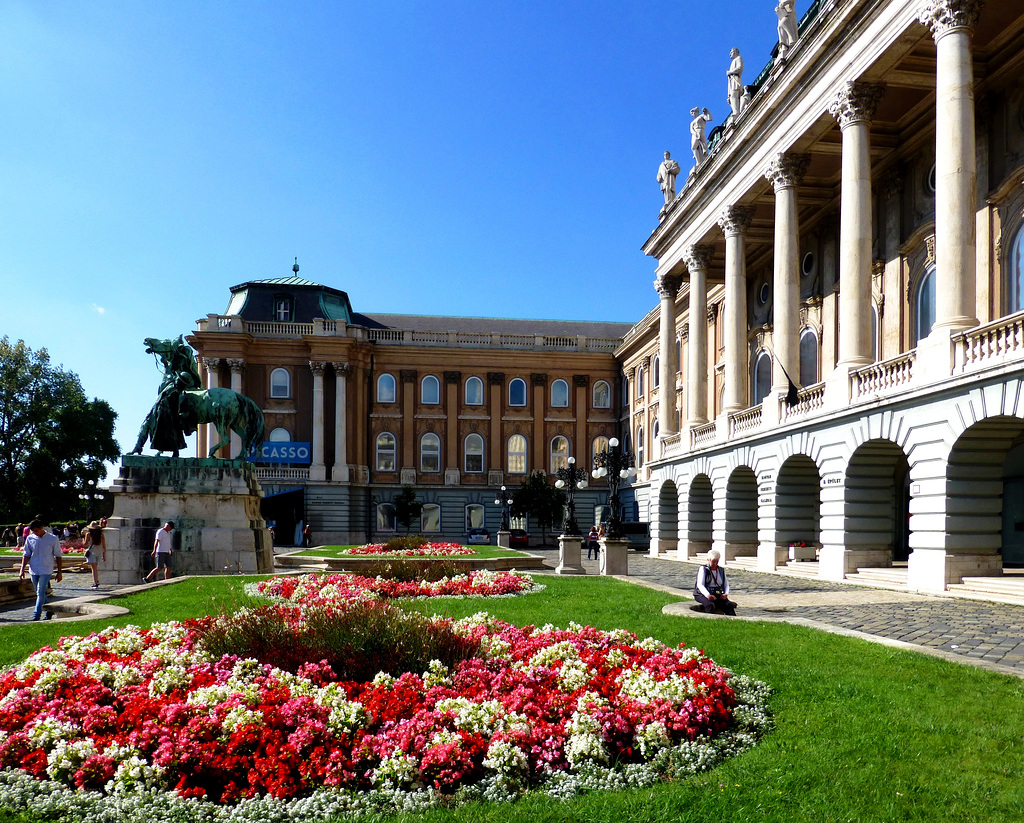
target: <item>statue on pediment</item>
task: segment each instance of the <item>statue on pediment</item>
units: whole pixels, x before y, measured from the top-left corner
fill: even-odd
[[[680,171],[680,167],[677,161],[672,159],[669,151],[664,151],[664,160],[660,165],[657,175],[657,179],[664,197],[666,206],[670,204],[675,198],[676,194],[675,187],[675,180]]]
[[[711,121],[712,115],[707,108],[694,107],[690,110],[690,114],[693,119],[690,124],[691,142],[691,149],[697,167],[706,159],[708,152],[708,142],[705,132],[706,124]]]
[[[798,37],[798,26],[794,0],[780,0],[775,9],[778,18],[779,56],[784,57],[786,53],[795,43]]]
[[[738,117],[743,109],[743,97],[744,91],[742,81],[743,61],[738,48],[732,48],[730,54],[732,60],[727,72],[728,88],[728,101],[734,117]]]

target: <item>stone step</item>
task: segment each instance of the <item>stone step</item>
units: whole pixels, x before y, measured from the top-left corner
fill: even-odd
[[[908,569],[900,567],[865,567],[859,568],[855,574],[847,575],[847,580],[858,583],[889,585],[906,587],[908,580]]]
[[[988,600],[998,602],[1024,605],[1024,578],[1018,575],[986,577],[965,577],[960,584],[950,584],[947,588],[947,593],[959,597]]]
[[[784,565],[779,567],[777,571],[790,576],[813,579],[819,578],[819,563],[816,561],[789,561]]]
[[[724,565],[728,568],[742,569],[752,571],[756,571],[758,566],[758,559],[756,555],[751,556],[738,556],[728,561]]]

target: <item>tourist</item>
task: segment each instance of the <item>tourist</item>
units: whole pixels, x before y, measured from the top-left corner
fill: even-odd
[[[4,529],[2,538],[4,547],[7,548],[15,546],[17,542],[15,534],[12,528],[9,526]]]
[[[312,531],[310,525],[306,524],[304,528],[302,533],[303,537],[303,546],[306,548],[310,548],[312,543]]]
[[[707,555],[708,563],[698,568],[694,593],[695,600],[703,606],[706,613],[713,614],[718,609],[731,616],[735,616],[736,605],[728,598],[729,587],[724,568],[719,567],[720,551],[712,549]]]
[[[592,526],[589,531],[587,542],[587,548],[588,550],[587,559],[590,560],[593,552],[593,559],[598,559],[600,548],[598,540],[598,532],[596,527]]]
[[[92,589],[99,589],[98,564],[102,553],[102,560],[106,562],[106,546],[104,533],[99,521],[94,520],[88,526],[84,545],[85,551],[85,562],[90,566],[93,579]]]
[[[157,530],[151,555],[156,558],[156,566],[145,577],[143,582],[151,582],[151,578],[155,576],[162,567],[164,573],[164,580],[169,579],[171,574],[170,561],[172,550],[172,537],[171,533],[174,527],[173,522],[167,521],[161,529]]]
[[[62,579],[62,552],[59,539],[47,531],[41,519],[35,519],[28,526],[30,533],[25,542],[19,579],[24,579],[27,568],[29,571],[32,584],[36,592],[36,601],[32,621],[40,620],[46,600],[47,588],[56,567],[56,579],[59,583]]]
[[[17,526],[15,534],[16,534],[16,540],[18,549],[23,548],[25,541],[26,527],[20,522]]]

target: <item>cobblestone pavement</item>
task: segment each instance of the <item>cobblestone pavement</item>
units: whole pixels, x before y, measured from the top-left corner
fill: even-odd
[[[1024,677],[1024,606],[898,592],[830,582],[727,569],[732,599],[737,603],[739,616],[746,619],[777,620],[815,626],[830,631],[860,635],[892,645],[905,645],[942,657]],[[650,557],[631,550],[629,557],[629,577],[640,582],[670,589],[690,599],[698,564]],[[558,550],[530,549],[553,568],[558,562]],[[598,562],[583,560],[587,574],[598,574]],[[686,605],[676,612],[699,616]]]

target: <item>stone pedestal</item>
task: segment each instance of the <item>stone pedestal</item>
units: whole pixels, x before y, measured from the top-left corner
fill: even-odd
[[[959,584],[965,576],[999,576],[1002,572],[1001,556],[994,554],[979,554],[959,555],[948,552],[943,549],[930,549],[914,548],[910,555],[908,566],[908,587],[912,590],[930,592],[944,592],[949,584]]]
[[[555,570],[555,574],[568,575],[586,574],[581,564],[581,550],[583,538],[579,536],[560,535],[558,539],[559,547],[559,564]]]
[[[242,460],[171,458],[129,455],[123,458],[119,476],[111,486],[114,497],[114,511],[105,533],[108,550],[108,564],[100,564],[103,582],[123,584],[138,583],[142,572],[155,564],[150,556],[156,531],[168,520],[174,523],[171,574],[271,573],[273,569],[273,551],[269,533],[260,514],[260,500],[263,495],[252,465]]]
[[[607,538],[600,541],[601,551],[599,568],[601,575],[628,575],[628,554],[629,544],[627,539],[621,539]]]
[[[506,530],[499,530],[497,533],[497,546],[502,548],[509,549],[510,547],[510,532]]]

